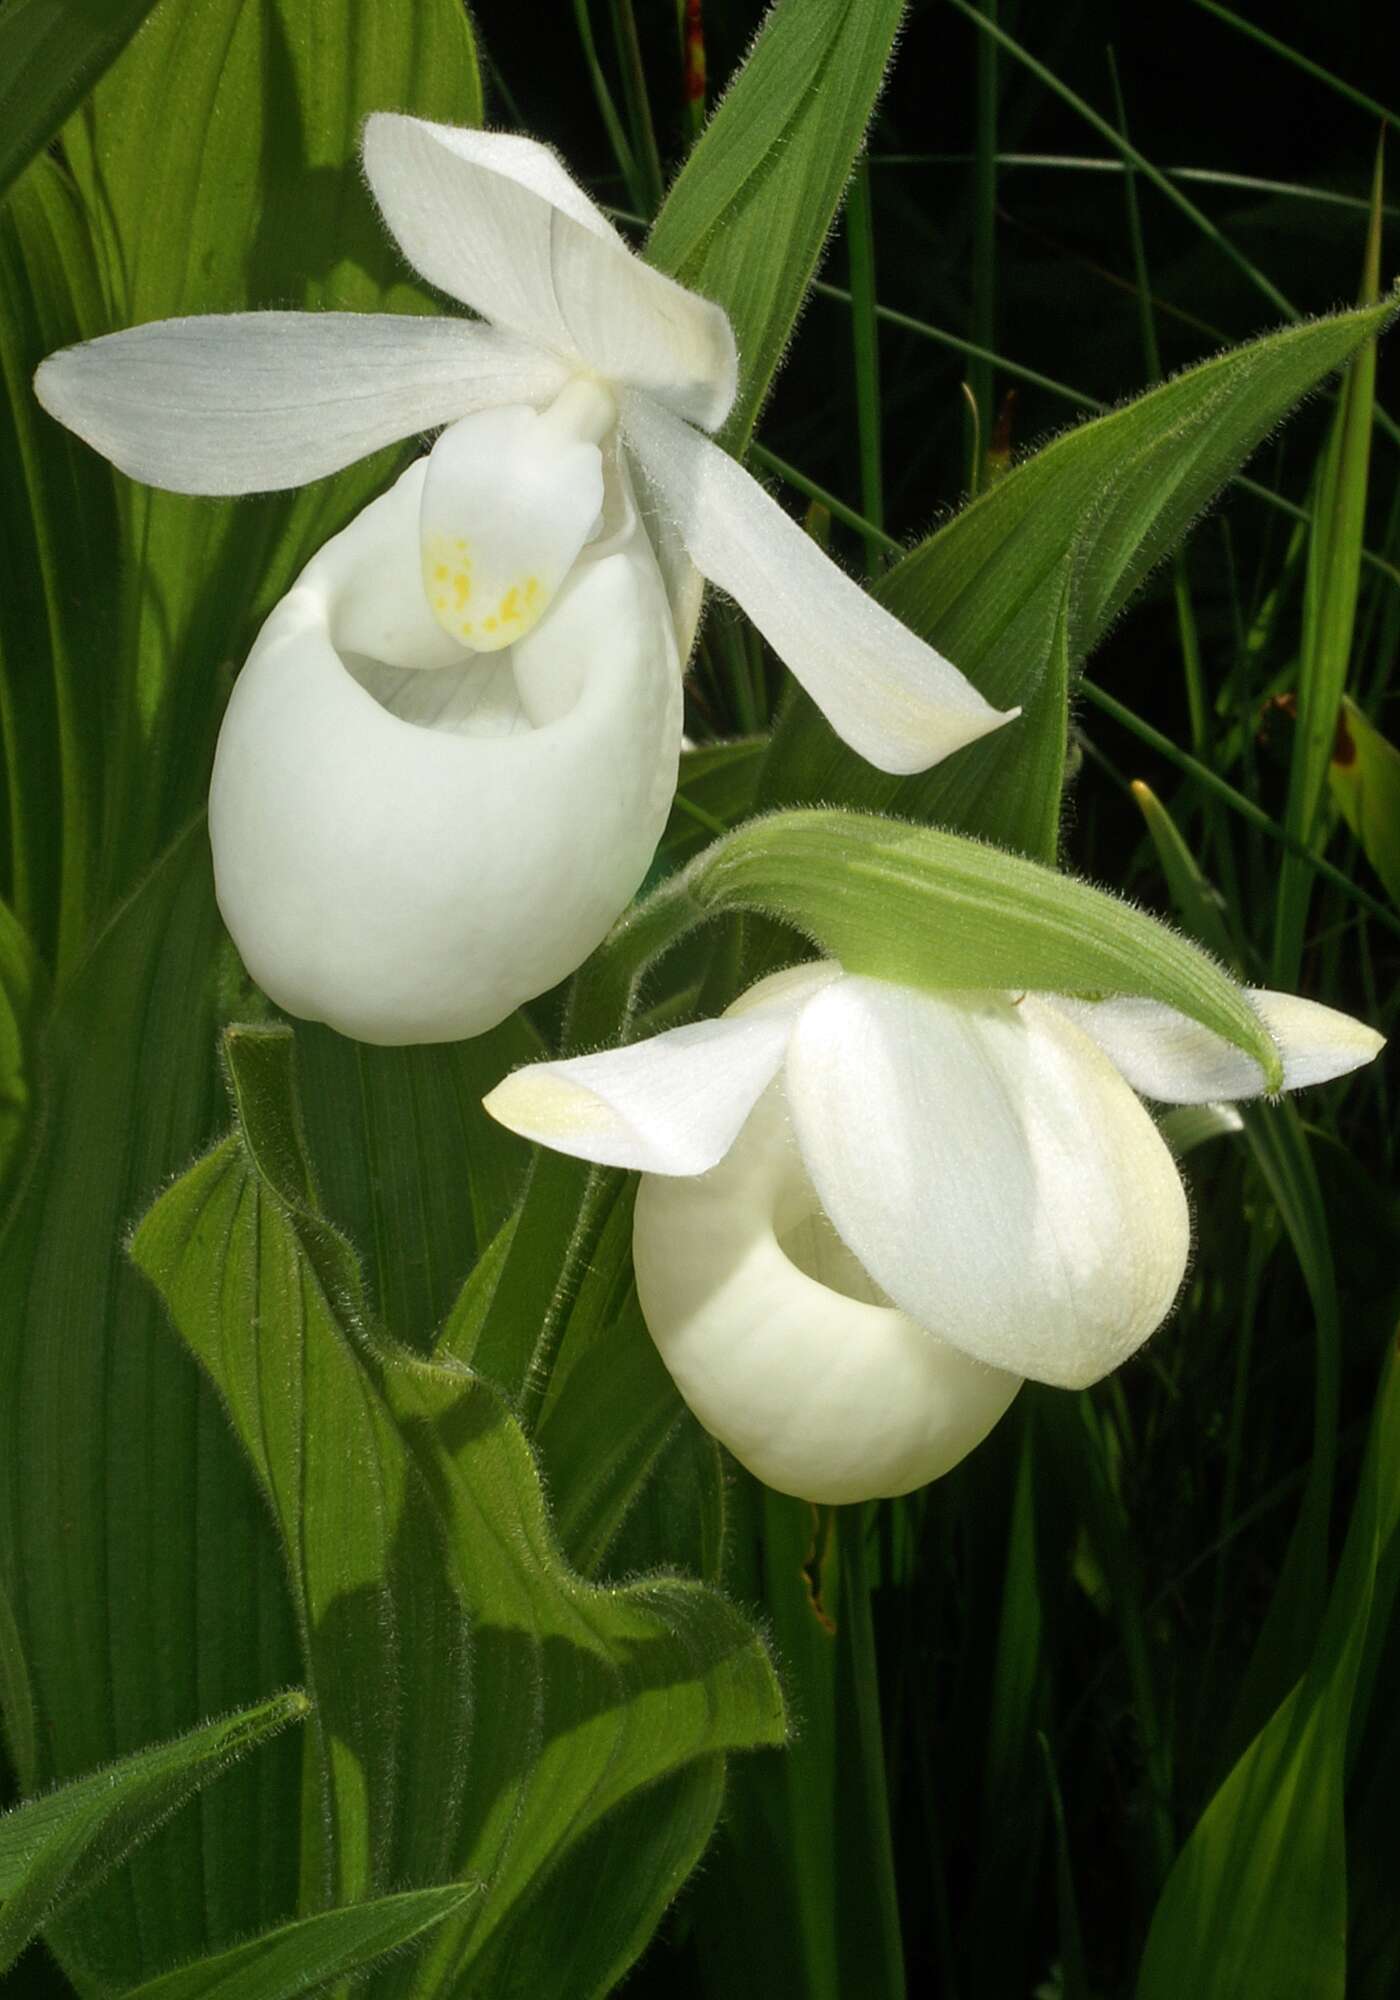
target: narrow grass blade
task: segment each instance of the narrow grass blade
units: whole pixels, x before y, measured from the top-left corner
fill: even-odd
[[[1290,765],[1285,829],[1301,844],[1322,846],[1326,829],[1318,824],[1336,735],[1341,701],[1351,663],[1366,512],[1377,364],[1375,342],[1367,342],[1349,364],[1332,432],[1319,469],[1303,606],[1303,637],[1298,666],[1297,723]],[[1312,874],[1292,855],[1284,862],[1276,902],[1271,978],[1275,985],[1290,987],[1297,983]],[[1363,304],[1379,296],[1384,145],[1377,150],[1362,287]]]

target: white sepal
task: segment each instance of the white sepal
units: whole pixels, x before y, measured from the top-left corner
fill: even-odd
[[[1015,717],[993,709],[961,673],[856,585],[732,457],[647,397],[624,393],[618,399],[624,435],[657,501],[673,524],[698,570],[739,604],[852,749],[881,769],[897,773],[919,772]]]
[[[761,983],[745,997],[741,1014],[671,1029],[639,1043],[563,1061],[535,1063],[513,1072],[484,1099],[485,1109],[501,1123],[528,1139],[600,1164],[676,1176],[698,1175],[722,1160],[755,1103],[780,1068],[794,1019],[807,998],[839,974],[839,967],[805,967]]]
[[[933,1337],[877,1295],[826,1226],[789,1131],[780,1080],[759,1103],[723,1162],[698,1179],[644,1177],[637,1193],[633,1245],[639,1300],[657,1348],[692,1411],[754,1474],[776,1489],[815,1502],[835,1504],[907,1492],[948,1471],[989,1432],[1019,1389],[1019,1378],[982,1365]]]
[[[362,561],[404,533],[396,514],[417,515],[413,484],[400,482],[322,550],[269,618],[235,687],[219,740],[209,807],[219,905],[252,975],[286,1009],[372,1043],[440,1042],[481,1032],[573,970],[596,945],[639,885],[665,821],[675,783],[681,727],[680,683],[665,597],[646,543],[578,567],[532,640],[578,693],[570,706],[540,727],[508,654],[428,672],[396,669],[335,647],[340,601]]]
[[[547,148],[525,137],[441,126],[401,114],[376,113],[367,122],[362,149],[366,172],[385,221],[413,266],[432,283],[491,321],[610,381],[631,383],[707,429],[719,426],[733,402],[738,366],[732,331],[724,311],[642,263]]]
[[[1051,1002],[1104,1050],[1136,1091],[1159,1102],[1189,1104],[1248,1099],[1262,1094],[1262,1078],[1258,1066],[1247,1055],[1200,1024],[1159,1002],[1127,996],[1098,1002],[1047,995]],[[1246,995],[1278,1045],[1283,1060],[1284,1088],[1290,1090],[1335,1079],[1373,1060],[1384,1046],[1384,1036],[1348,1015],[1290,994],[1256,990]]]
[[[457,320],[398,315],[268,311],[158,321],[61,350],[44,360],[35,376],[36,395],[47,410],[134,479],[169,490],[208,496],[294,488],[343,467],[391,442],[501,402],[540,402],[556,394],[568,376],[559,360],[494,329]]]
[[[868,978],[845,978],[806,1005],[790,1041],[784,1079],[799,1144],[821,1202],[844,1241],[891,1300],[929,1331],[993,1366],[1059,1386],[1084,1387],[1125,1360],[1166,1317],[1184,1274],[1189,1250],[1189,1214],[1177,1169],[1151,1118],[1096,1044],[1032,995],[1019,1002],[991,993],[930,994]]]

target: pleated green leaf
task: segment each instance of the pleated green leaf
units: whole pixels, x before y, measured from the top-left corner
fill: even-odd
[[[12,1641],[0,1653],[20,1663],[31,1727],[13,1733],[21,1790],[31,1794],[191,1729],[210,1713],[229,1713],[302,1678],[286,1606],[283,1566],[269,1523],[214,1397],[171,1335],[158,1299],[126,1259],[123,1239],[156,1190],[213,1139],[223,1112],[215,1057],[224,972],[202,827],[186,836],[117,917],[56,1001],[39,1045],[42,1098],[20,1188],[0,1236],[0,1593],[9,1604]],[[184,1808],[120,1872],[50,1929],[50,1942],[75,1976],[116,1989],[289,1916],[294,1908],[298,1741],[286,1737]]]
[[[1053,859],[1057,842],[1069,696],[1075,673],[1149,570],[1172,548],[1260,442],[1302,397],[1382,329],[1396,310],[1393,300],[1278,331],[1210,360],[1124,406],[1061,436],[1018,466],[885,574],[876,591],[888,608],[952,660],[998,709],[1020,704],[1022,717],[928,773],[899,782],[853,760],[804,698],[794,697],[758,791],[761,805],[830,801],[898,812],[996,839],[1043,859]]]
[[[368,1970],[387,1955],[411,1947],[461,1909],[475,1891],[471,1885],[454,1884],[378,1898],[289,1923],[214,1956],[181,1966],[123,1995],[121,2000],[299,2000],[299,1996],[322,1992],[328,1980]]]
[[[0,195],[47,142],[102,71],[114,59],[155,4],[153,0],[27,0],[9,0],[0,16]]]
[[[430,309],[374,216],[356,156],[363,116],[384,105],[463,123],[479,116],[480,92],[470,27],[457,0],[389,0],[369,11],[348,0],[164,0],[63,131],[62,162],[35,160],[0,207],[0,454],[5,530],[0,537],[0,697],[7,754],[3,889],[61,986],[40,1050],[46,1093],[22,1193],[0,1239],[0,1585],[6,1682],[24,1694],[11,1727],[25,1790],[71,1777],[300,1677],[282,1560],[265,1510],[212,1393],[170,1332],[158,1299],[123,1257],[124,1235],[160,1187],[214,1140],[224,1114],[216,1056],[219,1019],[249,1006],[213,911],[202,832],[149,875],[158,854],[202,800],[215,733],[233,673],[262,615],[303,560],[393,469],[385,458],[299,495],[216,503],[135,489],[37,408],[28,378],[47,349],[146,319],[257,306]],[[279,1743],[188,1807],[53,1930],[54,1949],[80,1983],[120,1988],[289,1918],[297,1895],[298,1756]],[[450,1294],[476,1245],[464,1229],[455,1268],[439,1257],[393,1282],[427,1313]],[[391,1227],[415,1196],[402,1119],[374,1199]],[[485,1238],[514,1193],[509,1166],[490,1172],[475,1156]]]
[[[429,1995],[466,1974],[489,1944],[496,1953],[544,1879],[610,1810],[699,1757],[783,1739],[784,1718],[770,1662],[751,1627],[709,1588],[671,1577],[600,1591],[570,1572],[553,1541],[530,1448],[498,1392],[455,1362],[422,1359],[374,1334],[354,1254],[319,1213],[290,1079],[292,1039],[287,1030],[233,1030],[226,1042],[239,1128],[162,1197],[133,1238],[133,1256],[160,1287],[181,1332],[218,1387],[277,1521],[289,1564],[316,1713],[303,1894],[311,1899],[358,1900],[394,1882],[475,1878],[485,1891],[432,1942],[415,1975],[386,1970],[379,1990]]]
[[[119,583],[116,484],[109,466],[41,412],[30,387],[33,370],[47,352],[79,338],[102,320],[97,264],[76,191],[52,159],[39,159],[0,202],[0,663],[0,706],[5,744],[4,811],[0,819],[0,889],[45,961],[65,971],[86,943],[97,896],[110,743],[122,706],[113,668],[112,636]]]
[[[672,187],[647,244],[648,261],[725,307],[735,328],[740,358],[740,393],[722,436],[741,454],[795,324],[864,136],[903,11],[903,0],[778,0],[742,69]]]
[[[105,1769],[26,1802],[0,1818],[0,1970],[9,1966],[66,1902],[87,1892],[188,1798],[288,1724],[308,1715],[310,1704],[300,1690],[291,1690],[238,1714],[208,1724],[169,1743],[148,1748]]]
[[[1309,1668],[1232,1770],[1179,1855],[1154,1915],[1137,1986],[1137,2000],[1165,2000],[1186,1991],[1214,2000],[1247,1992],[1305,1994],[1312,2000],[1342,2000],[1346,1992],[1347,1882],[1344,1801],[1349,1736],[1362,1718],[1354,1713],[1380,1560],[1400,1527],[1400,1353],[1388,1351],[1363,1471],[1332,1596]],[[1393,1569],[1381,1609],[1388,1611]]]

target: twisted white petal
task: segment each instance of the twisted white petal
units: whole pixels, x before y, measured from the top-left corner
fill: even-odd
[[[366,124],[363,152],[367,175],[385,220],[410,262],[429,281],[491,321],[610,381],[625,382],[660,398],[681,415],[712,429],[722,422],[733,400],[738,365],[732,331],[724,311],[640,262],[549,150],[526,137],[458,129],[392,113],[376,113]]]
[[[394,550],[416,537],[421,465],[323,549],[266,623],[234,691],[219,743],[209,805],[219,904],[252,975],[284,1007],[372,1043],[439,1041],[481,1032],[571,971],[594,947],[642,879],[664,822],[675,780],[681,724],[679,678],[669,617],[651,554],[639,536],[629,549],[579,565],[548,617],[514,653],[422,672],[344,650],[344,604],[356,605],[356,578],[394,565]],[[533,693],[556,681],[578,692],[562,714]]]
[[[1166,1316],[1184,1273],[1189,1249],[1189,1217],[1178,1172],[1151,1119],[1103,1052],[1058,1012],[1029,995],[1018,1005],[996,994],[931,995],[870,979],[846,977],[805,1006],[790,1041],[784,1078],[800,1148],[819,1197],[840,1235],[885,1293],[922,1326],[983,1362],[1050,1383],[1077,1388],[1096,1380],[1130,1355]]]
[[[1157,1001],[1126,997],[1097,1002],[1056,997],[1052,1003],[1105,1051],[1134,1089],[1159,1102],[1189,1104],[1248,1099],[1260,1094],[1264,1083],[1258,1066],[1249,1056],[1200,1024]],[[1344,1013],[1293,995],[1265,990],[1246,994],[1277,1044],[1283,1059],[1284,1088],[1291,1090],[1337,1078],[1373,1060],[1384,1046],[1384,1036]]]
[[[772,1085],[721,1164],[699,1179],[644,1177],[637,1193],[633,1259],[642,1309],[662,1357],[694,1414],[752,1471],[774,1488],[812,1501],[838,1503],[906,1492],[949,1470],[988,1433],[1019,1389],[1019,1378],[981,1365],[931,1335],[879,1296],[827,1226],[788,1127],[781,1082]]]
[[[673,1029],[632,1045],[569,1060],[531,1064],[511,1074],[484,1099],[486,1109],[500,1122],[526,1138],[598,1163],[665,1175],[700,1175],[725,1156],[752,1108],[781,1066],[793,1022],[806,998],[840,973],[837,967],[805,967],[754,989],[742,1014]]]
[[[389,443],[499,402],[538,402],[557,394],[569,372],[555,357],[487,327],[447,319],[347,313],[255,312],[154,322],[59,351],[41,364],[34,379],[43,407],[134,479],[173,491],[221,495],[296,487],[341,468]]]
[[[1015,714],[995,711],[962,674],[847,577],[733,458],[647,397],[624,393],[619,397],[623,432],[661,508],[668,514],[698,570],[738,602],[852,749],[883,770],[900,773],[920,771],[1006,722]]]

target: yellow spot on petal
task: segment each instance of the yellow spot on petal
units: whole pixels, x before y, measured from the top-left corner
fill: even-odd
[[[473,633],[474,627],[471,621],[463,621],[460,628],[461,632],[464,637],[469,636]]]
[[[437,582],[446,582],[449,573],[447,564],[441,563],[437,563],[434,569],[434,580]]]
[[[526,581],[524,587],[525,598],[527,605],[532,604],[539,594],[539,581],[537,577],[531,576]]]
[[[456,610],[460,613],[471,595],[471,584],[469,576],[463,571],[459,570],[453,574],[452,581]]]
[[[439,612],[447,610],[447,601],[444,595],[437,595],[434,599],[434,608]]]
[[[522,616],[519,601],[519,587],[513,586],[503,595],[498,608],[498,617],[502,623],[519,622]]]
[[[488,632],[494,632],[498,626],[498,619],[493,616],[489,616],[484,622],[484,629]]]

